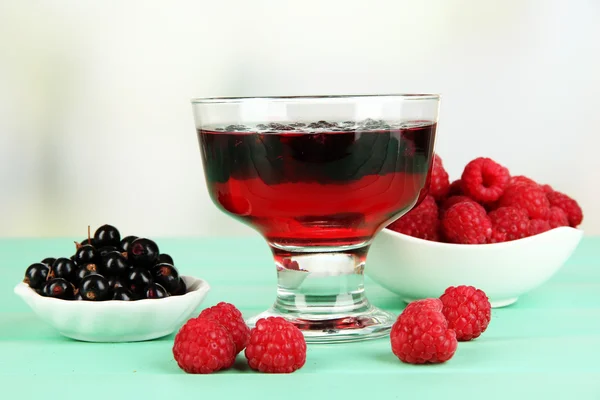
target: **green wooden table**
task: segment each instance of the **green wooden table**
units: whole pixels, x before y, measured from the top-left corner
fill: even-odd
[[[492,311],[492,322],[483,336],[473,342],[461,343],[453,359],[443,365],[415,366],[400,363],[391,352],[388,339],[346,344],[309,345],[306,366],[291,375],[258,374],[248,369],[241,354],[232,370],[210,375],[187,375],[178,368],[171,354],[173,336],[150,342],[119,344],[83,343],[64,338],[40,321],[12,291],[28,265],[45,257],[70,255],[74,249],[70,239],[1,239],[0,244],[3,277],[0,281],[0,399],[132,399],[176,398],[215,399],[228,398],[235,393],[253,398],[315,399],[361,398],[365,399],[456,398],[600,399],[600,237],[586,237],[570,260],[551,281],[523,297],[513,306]],[[182,273],[205,278],[213,287],[202,307],[226,301],[236,304],[246,316],[264,310],[273,301],[276,277],[268,249],[260,237],[245,238],[183,238],[158,240],[161,249],[171,254]],[[398,314],[404,306],[398,297],[366,279],[367,293],[374,304]]]

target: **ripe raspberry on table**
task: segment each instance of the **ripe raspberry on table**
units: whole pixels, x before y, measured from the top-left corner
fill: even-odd
[[[268,317],[257,320],[255,327],[251,330],[250,339],[245,351],[245,355],[248,361],[249,367],[260,372],[273,373],[290,373],[301,368],[305,364],[307,347],[303,334],[295,325],[281,317]]]
[[[444,168],[442,160],[437,154],[434,154],[432,165],[429,189],[429,194],[435,198],[435,200],[440,201],[446,197],[450,188],[449,176],[447,172]]]
[[[448,328],[448,323],[442,312],[442,302],[438,299],[426,299],[415,301],[409,304],[399,316],[393,326],[390,335],[392,352],[403,362],[412,364],[441,363],[452,358],[457,348],[457,341],[455,332]]]
[[[508,169],[489,158],[481,157],[473,160],[466,165],[461,178],[463,193],[477,201],[485,203],[490,203],[498,200],[503,193],[508,183],[510,176]]]
[[[539,185],[525,184],[518,184],[507,187],[499,201],[499,207],[512,207],[521,208],[527,211],[528,215],[531,219],[548,219],[550,212],[550,203],[544,191]]]
[[[448,287],[440,299],[444,306],[442,311],[448,322],[448,327],[456,332],[457,341],[468,341],[479,337],[487,328],[491,319],[491,305],[486,294],[481,290],[471,286],[462,285],[455,287]]]
[[[468,202],[461,202],[452,206],[446,211],[442,220],[442,231],[446,239],[452,243],[463,244],[483,244],[487,242],[491,236],[492,232],[492,224],[485,211],[481,206]]]
[[[470,202],[480,207],[485,213],[485,209],[478,203],[473,200],[469,197],[462,195],[452,196],[447,198],[442,204],[439,209],[439,214],[442,219],[445,213],[445,211],[454,205],[463,202]]]
[[[492,228],[497,234],[493,236],[494,242],[509,241],[520,239],[528,236],[529,224],[529,218],[527,212],[521,208],[511,207],[499,207],[499,208],[489,213],[488,215],[492,223]],[[500,240],[502,232],[504,235],[504,240]]]
[[[388,229],[411,236],[427,240],[435,241],[439,241],[439,230],[438,207],[433,196],[427,195],[423,201],[419,205],[397,220],[388,226]]]
[[[181,369],[188,373],[197,374],[207,374],[231,367],[234,362],[236,353],[234,341],[227,329],[213,319],[205,318],[193,318],[185,323],[176,335],[172,351],[175,359]]]
[[[582,210],[577,202],[566,194],[556,191],[551,192],[546,194],[546,195],[550,205],[560,208],[566,213],[569,223],[570,227],[576,227],[581,224],[583,218],[583,214]]]
[[[530,178],[527,177],[522,175],[516,175],[518,176],[513,176],[509,178],[508,185],[506,186],[510,186],[518,184],[528,184],[537,185],[537,182],[536,182]]]
[[[244,320],[240,311],[232,304],[224,302],[221,302],[212,307],[204,309],[197,318],[208,318],[213,319],[221,324],[231,335],[236,347],[236,354],[242,351],[247,345],[250,335],[250,330]]]

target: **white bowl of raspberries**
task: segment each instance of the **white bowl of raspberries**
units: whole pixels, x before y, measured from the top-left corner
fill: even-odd
[[[582,210],[575,200],[548,185],[540,184],[524,176],[511,176],[507,168],[488,158],[477,158],[467,164],[460,179],[451,183],[439,156],[435,155],[431,175],[429,194],[419,205],[383,230],[372,243],[365,271],[374,281],[400,296],[407,302],[437,296],[449,286],[471,285],[485,291],[493,307],[507,306],[517,301],[519,296],[541,285],[554,275],[573,253],[583,236],[583,231],[577,228],[583,220]]]
[[[76,244],[75,252],[71,257],[48,258],[32,264],[26,269],[23,281],[14,288],[15,293],[25,301],[37,316],[56,329],[60,334],[76,340],[92,342],[129,342],[155,339],[175,332],[197,309],[210,289],[205,281],[189,276],[181,276],[169,254],[160,252],[157,243],[150,239],[131,236],[122,237],[116,227],[109,225],[103,225],[97,229],[93,237],[88,234],[88,239]]]

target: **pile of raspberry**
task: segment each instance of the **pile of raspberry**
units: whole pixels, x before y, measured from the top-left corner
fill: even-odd
[[[398,317],[392,328],[390,336],[392,352],[403,362],[411,364],[433,364],[446,362],[453,357],[457,349],[459,341],[469,341],[477,338],[486,330],[491,320],[491,305],[487,296],[483,291],[472,286],[462,285],[457,287],[452,286],[446,289],[439,299],[432,298],[414,301],[409,304]]]
[[[242,317],[241,313],[233,304],[221,302],[214,306],[203,310],[198,317],[190,319],[184,324],[175,337],[173,348],[173,356],[181,369],[190,374],[206,374],[228,369],[232,367],[238,354],[243,351],[251,370],[268,373],[290,373],[304,366],[306,358],[306,344],[303,334],[296,326],[280,317],[271,317],[259,319],[253,329],[249,329]]]
[[[529,178],[521,175],[511,176],[507,168],[488,158],[480,157],[469,162],[465,167],[461,177],[451,183],[440,156],[434,155],[428,194],[421,203],[402,217],[387,227],[397,232],[426,240],[462,244],[480,244],[506,242],[542,233],[554,228],[565,226],[577,227],[581,224],[583,217],[582,209],[574,199],[546,184],[540,184]]]

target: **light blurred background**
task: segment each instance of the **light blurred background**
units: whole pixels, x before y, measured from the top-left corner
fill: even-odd
[[[586,214],[582,228],[589,234],[600,234],[599,191],[600,161],[600,2],[594,0],[502,1],[455,0],[421,1],[387,0],[229,0],[159,1],[3,0],[0,9],[0,236],[84,236],[88,225],[116,224],[123,233],[151,236],[252,235],[253,231],[217,211],[207,195],[189,99],[193,97],[414,92],[437,92],[443,95],[436,149],[454,179],[471,158],[486,155],[509,167],[513,174],[525,174],[576,197]]]

